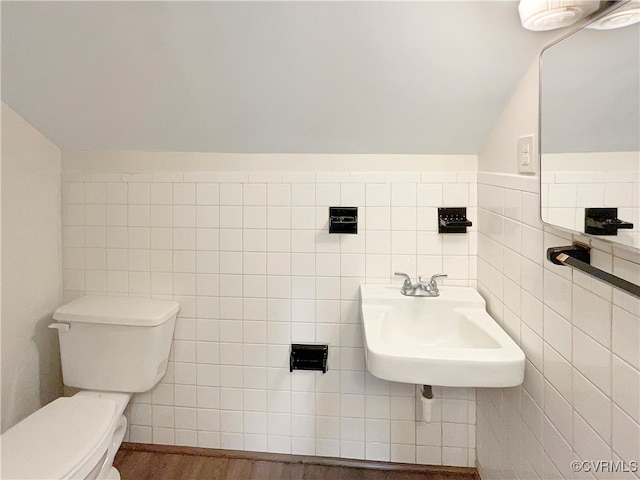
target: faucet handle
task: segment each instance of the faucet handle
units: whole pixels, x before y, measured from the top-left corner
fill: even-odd
[[[440,273],[438,274],[436,274],[432,275],[429,283],[437,286],[437,281],[435,281],[439,278],[447,278],[448,276],[448,274]]]
[[[412,283],[411,280],[410,276],[408,274],[401,272],[394,272],[394,275],[404,277],[404,282],[406,286],[408,284],[410,287]]]

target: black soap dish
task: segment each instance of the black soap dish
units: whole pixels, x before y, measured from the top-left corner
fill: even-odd
[[[585,233],[593,235],[618,235],[618,229],[633,229],[633,223],[618,219],[618,208],[585,208],[585,223],[584,225]]]
[[[467,219],[466,207],[450,207],[448,208],[438,208],[438,229],[439,233],[467,233],[467,227],[472,226],[472,222]]]

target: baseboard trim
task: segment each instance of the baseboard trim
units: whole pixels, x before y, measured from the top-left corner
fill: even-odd
[[[328,457],[295,455],[218,449],[194,447],[123,442],[120,448],[124,451],[131,451],[199,456],[220,457],[255,460],[256,461],[268,461],[317,465],[347,467],[391,471],[402,471],[424,473],[441,473],[451,475],[464,475],[480,480],[477,469],[473,467],[461,467],[411,464],[386,462]]]

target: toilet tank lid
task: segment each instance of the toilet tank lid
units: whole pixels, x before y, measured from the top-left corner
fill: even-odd
[[[93,323],[135,326],[157,326],[167,321],[179,311],[179,303],[174,301],[143,298],[110,296],[112,297],[90,295],[78,298],[58,308],[53,314],[53,318],[58,321]]]

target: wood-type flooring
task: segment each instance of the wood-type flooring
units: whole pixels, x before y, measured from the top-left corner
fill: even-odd
[[[114,465],[120,472],[122,480],[331,480],[478,480],[476,469],[461,469],[442,467],[425,467],[407,466],[369,462],[372,466],[377,464],[381,468],[370,468],[367,462],[354,462],[350,467],[349,462],[339,461],[340,465],[332,465],[330,460],[311,457],[261,455],[247,455],[243,452],[212,453],[208,455],[205,449],[184,449],[175,453],[148,448],[155,451],[144,451],[144,448],[124,446],[117,454]]]

